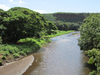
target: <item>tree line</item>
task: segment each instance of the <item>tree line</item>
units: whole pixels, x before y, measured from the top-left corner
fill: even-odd
[[[88,16],[88,17],[84,19],[84,23],[80,28],[80,34],[79,45],[82,51],[83,49],[87,55],[88,55],[90,59],[89,59],[88,63],[91,64],[95,65],[96,69],[89,73],[91,74],[88,75],[100,75],[100,13],[93,13],[95,14],[90,14],[90,16]]]
[[[41,14],[46,18],[47,18],[48,21],[52,21],[58,28],[60,30],[79,30],[80,27],[83,23],[83,19],[84,19],[90,14],[88,13],[71,13],[57,12],[59,13],[45,14]]]

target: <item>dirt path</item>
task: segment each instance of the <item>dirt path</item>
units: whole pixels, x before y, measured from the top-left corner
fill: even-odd
[[[34,57],[31,55],[29,56],[24,58],[19,61],[16,61],[4,66],[0,67],[0,75],[22,75],[32,63],[34,61]]]

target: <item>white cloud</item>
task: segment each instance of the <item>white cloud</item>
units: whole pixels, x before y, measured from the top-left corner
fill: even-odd
[[[6,5],[0,4],[0,9],[2,9],[6,11],[10,9],[10,7]]]
[[[42,14],[44,13],[48,13],[48,12],[41,10],[33,10]]]
[[[23,4],[25,4],[27,3],[21,0],[19,0],[16,2],[12,0],[8,0],[13,4],[19,5]]]
[[[21,4],[24,4],[26,2],[19,0],[20,5]]]
[[[8,0],[11,2],[13,2],[13,0]]]
[[[42,4],[47,4],[47,3],[40,1],[38,2]]]

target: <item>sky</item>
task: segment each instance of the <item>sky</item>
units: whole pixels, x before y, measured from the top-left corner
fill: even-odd
[[[34,11],[41,13],[41,14],[46,13],[51,13],[62,12],[66,12],[81,13],[96,13],[100,12],[100,0],[0,0],[0,9],[2,9],[6,11],[10,9],[10,8],[17,7],[23,7],[28,8]]]

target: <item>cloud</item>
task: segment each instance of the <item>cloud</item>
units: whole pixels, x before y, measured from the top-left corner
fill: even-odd
[[[23,4],[25,4],[27,3],[21,0],[19,0],[16,2],[12,0],[8,0],[13,4],[19,5]]]
[[[42,14],[44,13],[48,13],[48,12],[41,10],[33,10]]]
[[[20,4],[25,4],[25,2],[20,0],[19,1]]]
[[[10,9],[11,8],[6,5],[0,4],[0,9],[2,9],[6,11]]]
[[[8,0],[11,2],[13,2],[13,0]]]
[[[40,1],[38,2],[41,4],[47,4],[47,3]]]

